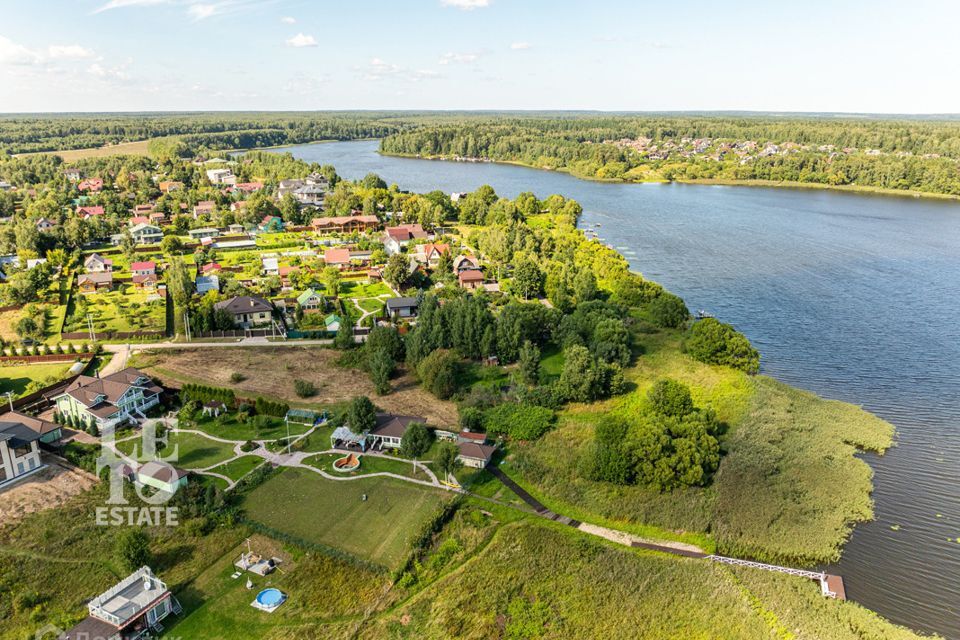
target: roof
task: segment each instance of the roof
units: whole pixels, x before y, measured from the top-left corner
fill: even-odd
[[[386,300],[386,307],[389,312],[395,309],[418,307],[418,302],[417,298],[411,297],[399,297]]]
[[[93,261],[97,261],[101,263],[107,265],[112,265],[112,259],[103,257],[97,253],[93,253],[84,260],[84,264]]]
[[[188,472],[161,461],[148,461],[140,466],[137,470],[137,475],[149,477],[162,482],[175,482],[181,478],[186,476]]]
[[[329,264],[348,263],[351,258],[349,249],[327,249],[324,254],[324,259],[325,263]]]
[[[157,226],[145,223],[139,223],[129,228],[131,233],[137,233],[143,231],[154,233],[162,233],[162,230]]]
[[[129,389],[137,385],[153,393],[159,393],[163,390],[154,384],[145,374],[134,368],[127,368],[103,378],[99,378],[83,375],[79,376],[66,388],[64,393],[72,397],[84,405],[92,412],[102,417],[107,417],[116,412],[116,408],[111,405],[119,400]]]
[[[482,443],[486,441],[487,437],[485,433],[466,431],[468,430],[463,430],[457,436],[461,438]]]
[[[198,276],[194,282],[199,293],[204,293],[211,290],[219,290],[219,278],[215,275],[211,275],[207,276]]]
[[[143,261],[139,262],[135,262],[130,265],[131,271],[152,270],[156,270],[156,263],[152,261]]]
[[[307,302],[315,296],[323,298],[313,288],[309,288],[297,297],[297,303],[301,304],[301,305]]]
[[[407,416],[388,414],[376,414],[376,426],[368,433],[373,436],[402,437],[411,423],[417,422],[422,423],[426,422],[425,418],[413,416]]]
[[[475,443],[473,442],[459,442],[458,447],[460,452],[460,456],[471,459],[482,460],[488,463],[496,450],[496,446]]]
[[[458,276],[460,282],[482,282],[484,279],[484,275],[482,271],[474,269],[469,269],[460,272]]]
[[[144,566],[128,576],[112,588],[88,602],[88,609],[91,616],[110,623],[119,628],[123,628],[126,624],[140,615],[169,594],[166,584],[157,578],[149,567]],[[112,630],[115,635],[117,629]],[[108,634],[107,638],[114,637]]]
[[[95,272],[93,273],[87,273],[78,275],[77,282],[80,284],[87,281],[97,284],[113,283],[113,276],[112,272]]]
[[[262,268],[265,270],[278,270],[279,266],[278,259],[276,258],[262,258]]]
[[[361,215],[357,216],[344,216],[324,217],[312,218],[311,225],[315,227],[334,226],[341,226],[345,224],[353,222],[365,224],[379,224],[379,219],[374,215]]]
[[[65,633],[59,640],[93,640],[113,638],[117,633],[117,628],[109,623],[99,620],[93,616],[89,616],[83,620]]]
[[[16,411],[7,411],[0,415],[0,423],[19,423],[35,431],[41,436],[54,431],[60,427],[57,424]]]
[[[208,273],[212,271],[218,271],[222,270],[221,264],[216,262],[212,262],[210,263],[206,263],[202,265],[200,269],[201,273]]]
[[[41,435],[40,433],[32,429],[18,420],[9,421],[5,420],[0,420],[0,442],[6,442],[10,448],[18,448],[24,446],[40,439]]]
[[[89,216],[93,216],[102,215],[105,213],[103,206],[82,206],[77,209],[77,214],[85,214]]]
[[[214,304],[216,309],[224,309],[234,315],[247,313],[268,312],[272,312],[272,306],[264,299],[252,296],[237,296]]]
[[[348,442],[353,442],[358,443],[365,440],[366,434],[360,434],[360,435],[353,433],[347,426],[341,426],[334,430],[330,437],[333,439]]]
[[[158,282],[158,276],[154,273],[149,273],[145,274],[136,274],[132,276],[131,281],[135,284],[141,284],[149,282]]]

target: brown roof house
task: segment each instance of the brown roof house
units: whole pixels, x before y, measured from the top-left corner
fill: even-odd
[[[486,434],[482,433],[466,431],[462,431],[457,437],[457,444],[459,451],[458,460],[466,466],[474,468],[485,468],[490,462],[496,450],[496,446],[486,443]]]
[[[105,592],[88,602],[88,617],[61,636],[61,640],[136,640],[162,635],[163,629],[161,621],[170,615],[182,613],[181,605],[168,589],[167,585],[156,576],[149,567],[144,566],[128,576]]]
[[[262,298],[251,296],[237,296],[217,303],[214,308],[225,310],[233,316],[235,327],[248,328],[271,323],[273,309],[272,305]]]
[[[106,291],[110,291],[113,286],[113,274],[110,272],[95,272],[91,273],[80,274],[77,278],[78,291],[83,294],[87,294]]]
[[[385,250],[390,256],[400,252],[402,247],[408,245],[410,241],[417,239],[427,239],[429,235],[425,232],[420,224],[407,224],[394,227],[389,227],[384,230],[383,242]]]
[[[369,445],[373,448],[385,448],[398,449],[401,445],[402,438],[410,424],[417,423],[426,423],[426,419],[422,417],[387,414],[377,414],[375,426],[367,435]]]
[[[144,412],[158,404],[162,390],[145,374],[134,368],[127,368],[103,378],[81,375],[68,386],[62,394],[54,397],[58,412],[63,416],[74,417],[84,424],[95,424],[99,431],[132,420],[145,417]]]

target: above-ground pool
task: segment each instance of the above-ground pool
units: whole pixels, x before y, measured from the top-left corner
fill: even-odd
[[[255,600],[251,605],[264,611],[271,612],[280,606],[286,600],[286,595],[276,588],[268,588],[259,592]]]

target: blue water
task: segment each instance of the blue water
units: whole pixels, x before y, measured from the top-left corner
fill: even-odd
[[[273,606],[278,604],[283,600],[283,596],[282,592],[274,588],[269,588],[259,592],[256,598],[257,602],[265,606]]]
[[[685,298],[690,309],[706,309],[744,332],[763,354],[763,372],[798,387],[862,406],[896,425],[897,446],[883,456],[865,456],[875,471],[876,521],[857,527],[836,570],[845,577],[848,596],[894,621],[918,630],[960,640],[960,525],[960,203],[810,190],[681,185],[637,185],[593,183],[561,174],[507,165],[442,162],[384,157],[376,153],[377,141],[306,145],[290,148],[298,158],[334,165],[343,177],[357,179],[372,171],[410,191],[469,191],[488,183],[507,198],[529,190],[542,198],[554,192],[577,199],[585,209],[580,226],[596,229],[602,239],[622,252],[636,269]]]

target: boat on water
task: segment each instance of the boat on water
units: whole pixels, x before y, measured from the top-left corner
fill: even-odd
[[[714,316],[709,312],[701,309],[695,314],[695,318],[699,320],[707,318],[713,318]]]

